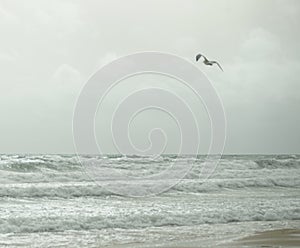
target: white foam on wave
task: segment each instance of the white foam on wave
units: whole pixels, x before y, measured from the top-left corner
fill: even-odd
[[[220,224],[224,223],[258,221],[300,220],[300,210],[296,203],[292,205],[290,201],[278,202],[274,199],[257,199],[254,201],[244,199],[241,203],[238,198],[234,198],[228,199],[219,195],[209,199],[202,199],[202,204],[198,204],[201,198],[185,198],[191,202],[187,202],[182,199],[172,199],[160,201],[159,198],[151,201],[141,201],[135,202],[131,200],[126,200],[118,198],[112,198],[104,200],[94,199],[85,199],[74,201],[44,201],[38,205],[34,202],[23,202],[21,206],[20,203],[6,202],[13,210],[1,213],[2,217],[0,223],[0,233],[23,233],[46,232],[55,232],[69,230],[98,230],[115,228],[124,229],[142,229],[150,227],[185,226],[190,226],[208,224]]]
[[[175,185],[172,189],[160,195],[145,199],[133,199],[117,196],[105,189],[105,184],[115,184],[118,188],[126,183],[119,180],[112,181],[108,178],[97,183],[87,176],[75,156],[51,155],[30,156],[8,155],[0,155],[0,233],[16,233],[53,232],[69,230],[84,230],[118,228],[124,229],[172,226],[186,226],[207,224],[255,221],[267,221],[300,220],[299,190],[300,186],[299,169],[299,156],[251,156],[228,156],[221,159],[219,166],[211,177],[205,181],[199,180],[202,158],[196,161],[192,169],[185,178]],[[167,166],[177,158],[173,156],[161,157],[157,160],[151,161],[151,157],[141,157],[107,156],[103,157],[81,156],[83,160],[88,162],[95,159],[103,164],[104,168],[108,169],[114,166],[130,173],[137,169],[142,173],[148,169],[151,173],[159,170],[161,165]],[[136,190],[142,190],[146,187],[145,180],[136,180]],[[183,157],[179,160],[188,164],[190,157]],[[155,183],[167,183],[163,179]]]

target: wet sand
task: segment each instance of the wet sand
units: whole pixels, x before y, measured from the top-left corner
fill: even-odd
[[[231,244],[235,246],[236,247],[279,247],[277,246],[284,247],[300,247],[300,229],[281,229],[277,230],[274,230],[261,232],[241,239],[236,241]]]
[[[171,244],[157,244],[159,243],[147,244],[148,245],[135,243],[117,246],[113,246],[113,248],[127,248],[131,247],[138,248],[148,248],[152,247],[167,248],[189,248],[212,247],[221,247],[225,248],[234,247],[248,248],[261,247],[277,247],[283,248],[300,247],[300,229],[279,229],[273,230],[260,232],[246,237],[227,242],[220,242],[219,245],[213,245],[208,243],[204,243],[199,240],[194,240],[178,242]]]

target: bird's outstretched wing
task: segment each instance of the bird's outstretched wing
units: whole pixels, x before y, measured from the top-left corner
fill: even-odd
[[[198,61],[201,57],[205,57],[204,58],[206,61],[206,57],[205,56],[201,54],[197,54],[196,57],[196,61]]]
[[[220,64],[216,61],[211,61],[212,64],[217,64],[219,68],[223,71],[223,70]]]

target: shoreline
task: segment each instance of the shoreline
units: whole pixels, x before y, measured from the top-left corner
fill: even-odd
[[[251,233],[244,236],[236,236],[239,234],[230,235],[226,238],[222,240],[210,240],[204,237],[200,238],[192,238],[189,240],[182,240],[161,242],[145,243],[131,243],[110,245],[107,247],[116,248],[127,248],[131,247],[136,248],[148,248],[152,247],[167,248],[202,248],[213,247],[234,248],[243,247],[247,248],[262,247],[276,247],[287,248],[300,247],[300,228],[296,227],[286,228],[281,228],[279,227],[275,229],[258,231]]]
[[[248,236],[232,242],[230,246],[232,245],[238,247],[244,246],[249,247],[265,246],[268,247],[274,246],[287,247],[300,247],[300,229],[294,229],[288,228],[290,229],[277,229],[255,233],[255,234]]]
[[[191,248],[214,247],[224,247],[222,248],[237,247],[253,248],[256,247],[276,247],[287,248],[300,247],[300,228],[281,228],[283,229],[278,229],[263,231],[258,231],[253,234],[243,237],[236,237],[230,240],[222,241],[217,244],[210,244],[206,242],[202,242],[196,239],[188,241],[183,241],[181,242],[160,244],[158,243],[148,244],[136,243],[108,246],[114,248],[127,248],[131,247],[138,248],[148,248],[152,247],[167,248]]]

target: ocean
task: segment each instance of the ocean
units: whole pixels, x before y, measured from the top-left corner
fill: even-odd
[[[221,247],[228,242],[255,232],[279,228],[300,228],[300,155],[226,155],[221,158],[218,166],[208,180],[201,179],[200,175],[204,157],[198,155],[196,160],[191,160],[191,156],[162,155],[157,157],[147,156],[125,156],[117,155],[95,156],[81,156],[80,159],[85,161],[96,160],[106,168],[117,168],[126,174],[141,177],[154,174],[169,167],[175,159],[187,164],[193,163],[191,170],[171,188],[161,193],[145,197],[129,197],[112,192],[105,186],[109,178],[96,182],[88,174],[75,155],[9,155],[1,154],[0,159],[0,247],[186,247],[187,242],[191,247]]]

